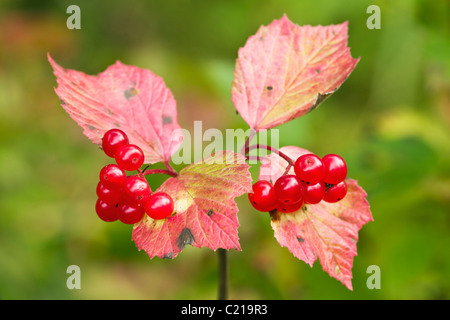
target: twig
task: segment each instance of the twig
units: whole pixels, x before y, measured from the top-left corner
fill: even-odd
[[[227,252],[225,249],[219,248],[217,249],[218,261],[218,275],[219,279],[218,286],[218,300],[227,300],[228,298],[228,271]]]

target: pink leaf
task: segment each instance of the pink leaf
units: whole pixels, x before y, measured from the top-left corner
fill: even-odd
[[[365,224],[373,219],[366,197],[366,192],[359,186],[355,180],[347,178],[348,192],[345,198],[337,203],[327,203],[323,201],[316,205],[305,205],[299,210],[293,213],[283,213],[276,211],[271,213],[271,224],[275,233],[275,237],[282,247],[287,247],[294,256],[312,266],[318,256],[324,271],[344,284],[348,289],[352,290],[352,275],[353,257],[357,254],[356,245],[360,228]],[[279,161],[277,155],[271,154],[266,157],[262,165],[259,180],[264,179],[274,181],[283,174],[287,164],[284,160]],[[293,159],[309,151],[293,146],[279,149]],[[292,168],[290,174],[294,174]]]
[[[147,216],[138,224],[134,227],[132,237],[139,250],[145,250],[151,259],[155,256],[162,258],[173,258],[184,249],[185,245],[189,244],[195,247],[208,247],[214,250],[221,248],[227,249],[234,248],[240,250],[240,246],[237,231],[239,225],[237,217],[238,207],[233,199],[251,190],[252,179],[243,156],[229,151],[224,151],[182,169],[177,177],[166,180],[157,191],[163,191],[171,195],[175,203],[175,214],[163,220],[154,220]]]
[[[163,79],[157,76],[150,71],[133,66],[127,66],[118,61],[97,76],[91,76],[75,70],[66,70],[60,66],[48,55],[49,61],[53,68],[57,80],[58,86],[55,90],[61,101],[61,105],[69,114],[84,130],[84,134],[95,143],[100,144],[104,132],[112,128],[121,128],[129,137],[130,143],[136,144],[143,149],[145,156],[145,163],[168,162],[171,156],[178,148],[182,141],[182,135],[177,120],[177,114],[176,103],[172,94],[165,85]]]
[[[269,26],[261,26],[257,33],[249,38],[244,47],[239,50],[235,71],[235,76],[232,87],[232,100],[237,110],[250,127],[255,130],[271,128],[308,113],[314,109],[327,97],[337,90],[347,78],[354,68],[359,60],[351,57],[350,50],[347,46],[348,29],[347,22],[338,25],[322,26],[299,26],[294,24],[284,15],[281,19],[273,21]]]

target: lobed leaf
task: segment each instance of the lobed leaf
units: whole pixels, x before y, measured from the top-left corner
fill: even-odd
[[[49,62],[53,68],[57,81],[58,86],[55,90],[61,101],[61,105],[73,119],[84,129],[83,133],[93,142],[100,145],[103,134],[108,130],[114,128],[120,128],[128,135],[130,142],[142,148],[145,156],[145,163],[168,162],[171,156],[178,148],[183,140],[177,117],[176,103],[172,94],[165,84],[162,78],[147,70],[123,64],[119,61],[95,77],[75,70],[64,69],[59,65],[48,55]]]
[[[347,178],[348,192],[345,198],[336,203],[327,203],[323,201],[315,205],[306,204],[299,210],[293,213],[282,213],[277,211],[271,212],[271,223],[275,237],[282,247],[287,247],[294,256],[312,266],[318,257],[324,271],[344,284],[348,289],[352,290],[352,275],[353,259],[357,252],[356,246],[358,239],[358,233],[362,226],[373,219],[366,197],[366,192],[358,185],[356,180]],[[277,155],[271,154],[266,157],[261,167],[259,179],[275,182],[285,171],[286,165]],[[303,154],[311,152],[300,148],[291,146],[282,148],[279,150],[294,159]],[[294,174],[292,168],[289,174]]]
[[[238,231],[237,207],[234,198],[251,191],[252,178],[248,170],[249,166],[245,162],[245,157],[230,151],[223,151],[199,162],[190,165],[181,170],[178,176],[165,181],[157,191],[167,192],[174,200],[175,206],[175,214],[163,220],[154,220],[147,216],[139,223],[134,226],[132,236],[139,250],[145,250],[151,259],[156,256],[162,258],[174,258],[189,244],[195,247],[208,247],[214,250],[218,248],[230,249],[232,248],[240,250]]]
[[[235,68],[235,75],[232,86],[232,100],[237,110],[250,127],[255,130],[269,129],[306,114],[313,110],[326,98],[338,89],[347,78],[354,68],[359,60],[351,57],[350,50],[347,46],[348,28],[347,22],[338,25],[322,26],[299,26],[292,23],[285,14],[280,20],[274,20],[269,26],[261,26],[257,33],[249,38],[244,47],[239,50]]]

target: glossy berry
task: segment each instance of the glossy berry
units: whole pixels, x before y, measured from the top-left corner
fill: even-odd
[[[150,196],[151,190],[149,185],[146,179],[136,176],[129,176],[123,186],[123,190],[124,196],[128,202],[138,204],[142,204],[146,202]]]
[[[163,219],[169,216],[173,213],[174,208],[174,204],[173,200],[169,194],[162,192],[158,192],[153,194],[152,194],[148,200],[144,205],[145,211],[149,217],[155,220]]]
[[[121,201],[122,197],[122,192],[121,188],[118,187],[110,188],[105,187],[101,182],[98,182],[96,190],[96,195],[97,193],[98,198],[109,204],[114,204],[114,205]]]
[[[293,204],[288,204],[280,202],[277,203],[277,210],[284,213],[291,213],[300,210],[300,209],[303,205],[303,200]]]
[[[248,196],[250,202],[255,209],[259,211],[266,212],[276,209],[277,199],[273,185],[268,181],[264,180],[260,180],[253,184],[252,187],[253,193],[249,193]]]
[[[334,154],[329,154],[321,158],[325,168],[325,174],[323,179],[325,183],[332,184],[336,184],[342,181],[346,178],[347,174],[347,166],[344,160],[341,156]]]
[[[302,200],[303,198],[304,189],[301,180],[295,175],[284,175],[279,178],[275,183],[274,188],[277,199],[281,202],[285,204],[293,204],[298,202]]]
[[[106,155],[110,157],[114,158],[116,153],[117,149],[124,145],[127,145],[129,142],[127,135],[121,130],[119,129],[109,129],[104,135],[102,139],[102,148]]]
[[[126,174],[122,168],[115,164],[108,164],[101,169],[99,177],[100,177],[100,182],[106,187],[111,189],[112,188],[119,188],[125,183],[126,179]]]
[[[144,155],[142,149],[135,145],[131,144],[126,145],[122,146],[116,151],[115,158],[116,162],[121,168],[125,170],[130,171],[136,170],[141,167],[144,162]]]
[[[317,182],[319,183],[313,184],[304,185],[304,202],[310,204],[316,204],[318,203],[324,198],[326,190],[326,186],[324,182],[322,181]]]
[[[135,204],[131,204],[126,202],[123,202],[118,205],[118,212],[119,220],[124,223],[127,224],[134,224],[140,221],[141,221],[145,214],[145,213],[144,209],[142,205]]]
[[[297,159],[294,164],[294,171],[298,178],[308,184],[315,184],[322,180],[324,176],[325,172],[325,168],[323,164],[321,159],[317,156],[313,154],[304,154]]]
[[[323,199],[324,201],[329,203],[333,203],[337,202],[341,200],[346,196],[347,192],[347,185],[345,181],[342,181],[332,186],[327,190],[325,195]]]
[[[109,204],[104,201],[100,199],[98,199],[96,203],[95,208],[97,214],[100,219],[106,222],[111,222],[116,221],[119,217],[118,209],[117,208],[117,204]]]

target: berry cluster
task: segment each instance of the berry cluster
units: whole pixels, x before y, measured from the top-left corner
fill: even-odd
[[[281,212],[290,213],[298,210],[302,207],[304,203],[311,204],[316,204],[323,200],[329,203],[334,203],[343,199],[347,193],[347,186],[345,180],[347,173],[347,167],[343,158],[335,154],[328,154],[321,159],[316,154],[305,154],[296,159],[294,166],[295,175],[289,174],[284,175],[277,179],[274,185],[270,182],[265,180],[261,180],[254,183],[252,187],[253,193],[248,194],[249,199],[254,208],[259,211],[266,212],[276,209]]]
[[[163,192],[152,193],[151,189],[142,172],[140,172],[136,175],[127,176],[126,171],[131,171],[138,170],[144,162],[144,154],[141,148],[129,142],[127,135],[121,129],[111,129],[104,134],[102,141],[102,148],[106,155],[115,159],[116,164],[109,164],[103,167],[100,172],[100,180],[98,183],[96,191],[98,198],[95,208],[96,212],[100,219],[109,222],[119,220],[126,224],[134,224],[140,221],[146,214],[153,219],[161,219],[165,218],[173,213],[174,205],[173,199],[167,194]]]

